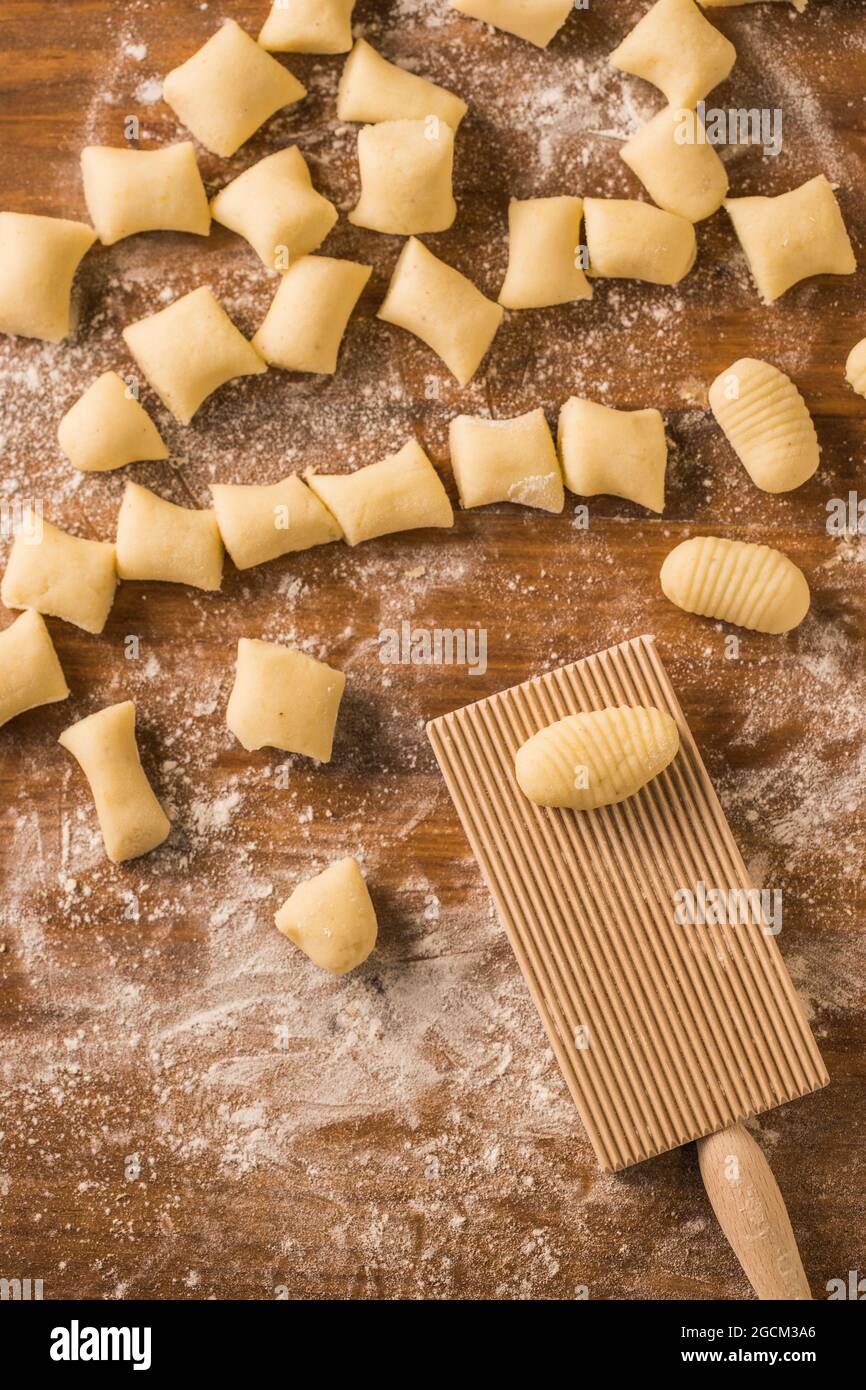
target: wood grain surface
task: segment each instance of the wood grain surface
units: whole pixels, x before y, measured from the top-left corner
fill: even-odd
[[[503,505],[458,515],[454,529],[316,550],[239,575],[229,564],[221,594],[125,583],[100,638],[49,620],[73,698],[23,716],[0,732],[0,1050],[0,1277],[43,1278],[45,1297],[276,1298],[750,1298],[749,1288],[711,1214],[690,1146],[613,1177],[599,1174],[423,737],[426,719],[629,636],[652,631],[754,878],[784,896],[781,950],[808,1007],[832,1085],[751,1124],[780,1184],[816,1298],[852,1268],[863,1272],[864,1039],[863,832],[866,715],[864,537],[827,534],[827,502],[863,488],[866,405],[844,382],[845,355],[866,332],[865,275],[805,282],[771,308],[760,305],[724,212],[700,226],[697,269],[676,289],[597,282],[593,302],[508,316],[477,378],[462,391],[423,345],[374,318],[401,242],[338,223],[322,249],[374,265],[334,378],[297,378],[275,371],[225,387],[184,430],[144,391],[173,459],[106,475],[75,476],[56,447],[56,421],[100,370],[131,370],[120,328],[201,283],[209,283],[246,334],[257,328],[275,288],[248,245],[216,225],[208,239],[154,233],[89,253],[76,280],[81,329],[66,345],[0,341],[2,499],[40,498],[49,519],[84,536],[111,538],[126,473],[175,501],[207,506],[209,481],[271,481],[310,464],[337,471],[375,460],[416,434],[453,491],[446,423],[457,412],[511,415],[542,404],[551,420],[570,393],[664,412],[672,447],[666,513],[659,519],[614,498],[592,499],[584,530],[570,499],[560,518]],[[507,197],[568,193],[638,196],[639,186],[617,155],[619,140],[661,105],[654,88],[609,71],[604,58],[646,8],[642,0],[591,0],[543,52],[450,12],[443,0],[359,0],[356,25],[383,53],[458,90],[471,105],[457,141],[455,228],[426,241],[495,298],[505,269]],[[87,143],[122,144],[126,117],[138,116],[143,149],[184,137],[156,84],[229,14],[257,33],[266,0],[5,2],[0,6],[2,207],[83,218],[78,152]],[[711,103],[782,110],[785,146],[775,160],[752,148],[725,151],[733,193],[779,193],[822,171],[834,182],[859,260],[866,260],[866,41],[861,0],[812,3],[804,16],[783,4],[714,11],[711,18],[738,46],[738,65]],[[239,635],[299,642],[348,672],[347,691],[330,766],[240,750],[223,724]],[[661,597],[657,570],[671,546],[696,531],[770,542],[805,570],[815,597],[807,622],[783,639],[740,632],[678,612]],[[823,450],[821,471],[797,493],[771,498],[752,485],[707,412],[706,386],[742,354],[765,357],[793,375],[814,414]],[[127,695],[137,701],[143,760],[175,823],[169,842],[145,860],[113,868],[103,856],[85,783],[55,739],[65,724]],[[364,968],[340,981],[323,975],[273,930],[272,914],[297,880],[345,852],[361,858],[380,917],[379,946]],[[270,122],[229,162],[198,152],[209,193],[267,152],[297,142],[318,186],[345,211],[357,200],[356,131],[335,120],[340,58],[290,58],[311,95]],[[382,664],[378,634],[402,624],[487,630],[487,669]]]

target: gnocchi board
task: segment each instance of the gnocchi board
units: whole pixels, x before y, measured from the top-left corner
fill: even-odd
[[[753,1121],[785,1197],[814,1292],[863,1263],[862,1230],[866,1000],[863,803],[866,692],[863,539],[827,536],[827,503],[863,486],[866,408],[842,380],[841,363],[866,329],[865,275],[803,283],[770,309],[759,304],[723,213],[698,227],[699,264],[675,290],[608,282],[585,304],[508,316],[480,375],[462,392],[422,344],[374,319],[401,243],[338,222],[322,250],[375,266],[331,380],[268,375],[226,387],[184,431],[143,395],[173,453],[168,464],[133,466],[127,474],[177,503],[207,505],[209,481],[272,482],[294,468],[346,469],[374,460],[417,434],[455,496],[448,463],[447,421],[459,412],[509,416],[543,405],[551,422],[570,393],[663,411],[672,448],[663,518],[612,498],[592,499],[586,529],[569,506],[558,518],[505,505],[457,515],[453,531],[390,537],[353,550],[327,547],[240,575],[227,566],[223,593],[205,596],[171,586],[124,584],[101,638],[48,621],[73,693],[69,702],[23,716],[0,735],[0,1274],[43,1276],[46,1296],[272,1298],[277,1287],[303,1298],[569,1298],[580,1284],[595,1298],[747,1298],[745,1278],[711,1218],[691,1152],[676,1149],[615,1175],[601,1173],[502,930],[496,922],[423,731],[427,720],[644,631],[654,632],[750,875],[785,898],[780,947],[834,1082],[807,1101]],[[659,108],[653,88],[607,70],[606,56],[645,9],[644,0],[608,0],[576,12],[546,52],[449,13],[442,0],[358,0],[356,23],[380,51],[460,91],[472,106],[456,144],[457,223],[429,245],[495,296],[505,271],[507,199],[573,191],[638,197],[640,186],[618,158],[619,138]],[[0,160],[4,207],[83,218],[78,156],[84,143],[120,144],[126,117],[137,117],[144,149],[185,137],[159,96],[159,77],[201,45],[220,16],[194,2],[6,0],[0,11]],[[249,336],[262,320],[274,291],[245,242],[216,226],[209,237],[140,236],[86,257],[76,284],[82,329],[66,347],[0,340],[1,497],[42,496],[50,519],[84,536],[112,536],[125,477],[74,477],[55,445],[56,420],[101,370],[128,367],[121,327],[206,282]],[[735,192],[781,192],[824,170],[835,183],[860,263],[866,259],[864,32],[861,0],[833,0],[797,17],[785,3],[716,10],[711,20],[736,43],[739,63],[713,101],[781,108],[786,138],[777,160],[745,148],[724,152]],[[304,643],[349,675],[331,766],[294,764],[283,787],[272,754],[243,755],[223,725],[236,641],[243,634]],[[813,613],[789,638],[737,633],[679,612],[658,591],[658,569],[671,546],[696,531],[767,542],[789,553],[811,580]],[[814,415],[823,450],[820,473],[790,497],[769,497],[751,487],[707,411],[706,385],[739,355],[763,355],[793,376]],[[127,695],[137,701],[143,761],[176,826],[160,852],[123,869],[105,863],[84,782],[55,741],[64,725]],[[381,924],[377,953],[359,973],[337,982],[318,974],[272,928],[272,912],[298,878],[354,852],[363,860]],[[291,58],[311,95],[262,129],[230,162],[197,151],[208,192],[285,143],[299,143],[319,188],[345,211],[357,201],[356,132],[334,118],[340,58]],[[402,624],[486,630],[486,669],[382,664],[377,636]],[[223,11],[255,31],[266,0],[232,0]]]
[[[427,732],[458,813],[600,1164],[612,1172],[823,1087],[829,1078],[766,921],[750,909],[747,921],[679,923],[678,893],[753,893],[754,889],[653,640],[644,635],[431,721]],[[521,793],[513,770],[516,751],[530,736],[567,715],[621,704],[665,710],[678,724],[681,748],[671,765],[633,796],[615,805],[584,813],[535,806]]]

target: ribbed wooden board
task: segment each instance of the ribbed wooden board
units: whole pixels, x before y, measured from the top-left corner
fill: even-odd
[[[600,1163],[608,1171],[622,1168],[822,1087],[829,1078],[777,947],[760,923],[694,926],[675,923],[675,893],[700,883],[727,891],[754,888],[651,636],[643,635],[432,721],[427,730],[453,800]],[[654,706],[670,713],[679,725],[682,748],[669,768],[628,801],[590,813],[536,807],[521,793],[514,776],[514,752],[531,734],[567,714],[621,704]]]

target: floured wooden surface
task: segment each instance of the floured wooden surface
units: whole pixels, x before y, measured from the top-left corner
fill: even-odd
[[[206,504],[208,481],[270,481],[309,464],[335,470],[375,460],[417,433],[448,481],[447,420],[460,411],[509,415],[581,392],[623,407],[659,406],[674,444],[663,520],[610,498],[592,500],[589,532],[574,528],[573,497],[559,519],[503,506],[458,516],[455,530],[319,550],[239,575],[228,564],[223,594],[124,584],[101,639],[49,622],[75,698],[23,717],[0,734],[2,790],[0,1276],[43,1277],[46,1296],[272,1297],[281,1285],[294,1297],[573,1297],[746,1297],[746,1283],[711,1218],[691,1150],[675,1151],[616,1178],[600,1175],[509,949],[493,916],[423,733],[426,719],[629,636],[653,632],[754,880],[785,895],[780,949],[808,1007],[833,1082],[826,1091],[766,1116],[756,1128],[785,1195],[814,1290],[861,1266],[864,999],[863,876],[865,542],[827,536],[825,502],[863,485],[866,406],[843,382],[844,356],[866,330],[864,276],[802,284],[771,310],[759,304],[723,213],[699,228],[700,264],[676,290],[601,283],[591,304],[508,316],[482,373],[462,392],[425,347],[373,318],[401,243],[339,223],[322,250],[375,265],[332,381],[269,374],[226,387],[184,431],[155,406],[174,464],[134,466],[127,474],[177,502]],[[618,142],[659,105],[654,89],[608,71],[604,59],[644,5],[608,0],[576,15],[546,53],[450,14],[443,2],[359,3],[357,23],[383,52],[460,91],[473,108],[458,137],[456,227],[428,243],[495,296],[505,269],[507,197],[570,192],[634,195],[639,187],[616,156]],[[85,142],[119,143],[128,113],[157,144],[183,136],[158,94],[158,78],[203,42],[223,12],[191,3],[47,5],[11,1],[4,7],[3,206],[83,217],[77,154]],[[79,478],[58,454],[55,421],[99,370],[128,366],[119,328],[200,283],[209,283],[246,333],[257,327],[275,288],[246,244],[217,226],[206,242],[169,234],[135,238],[89,256],[80,275],[83,332],[66,348],[0,339],[3,496],[43,496],[48,518],[83,535],[111,536],[126,473]],[[859,259],[866,257],[863,180],[865,39],[859,0],[842,0],[798,17],[784,5],[714,13],[740,57],[714,104],[782,106],[786,145],[777,161],[740,150],[728,161],[734,193],[779,192],[822,170],[835,182]],[[274,785],[279,754],[243,754],[223,722],[238,635],[297,641],[349,674],[333,764],[322,769],[292,758],[288,789]],[[670,546],[699,529],[776,544],[807,572],[815,594],[810,618],[786,639],[741,633],[739,660],[724,659],[725,630],[671,608],[658,590],[657,569]],[[145,763],[177,822],[165,849],[123,869],[105,861],[84,781],[54,740],[66,723],[126,695],[137,699]],[[706,385],[742,354],[764,356],[793,376],[813,411],[824,451],[821,471],[797,494],[772,498],[754,489],[706,410]],[[362,860],[380,915],[380,947],[361,972],[340,981],[319,974],[272,927],[272,913],[298,878],[349,852]],[[265,153],[297,140],[320,188],[344,210],[356,201],[355,129],[335,122],[334,95],[341,59],[291,59],[312,94],[225,162],[200,154],[209,192]],[[488,671],[381,664],[378,634],[401,625],[487,629]],[[226,11],[255,31],[268,6],[233,0]],[[123,659],[126,635],[140,636],[140,660]]]

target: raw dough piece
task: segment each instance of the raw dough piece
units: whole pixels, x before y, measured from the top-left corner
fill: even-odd
[[[351,314],[369,278],[372,268],[352,261],[321,256],[304,256],[291,265],[282,280],[265,318],[252,341],[253,346],[268,363],[290,371],[326,374],[333,374],[336,370],[339,349]]]
[[[798,487],[814,475],[819,465],[820,451],[816,431],[804,399],[788,376],[770,364],[756,359],[746,358],[739,360],[718,376],[709,389],[709,404],[726,437],[754,483],[767,493],[787,492]]]
[[[267,746],[329,762],[338,711],[345,685],[345,674],[295,649],[260,640],[241,638],[238,644],[236,676],[226,713],[227,726],[246,750],[253,751]]]
[[[377,937],[377,919],[360,867],[354,858],[349,857],[335,863],[313,878],[300,883],[275,915],[277,928],[296,945],[318,966],[338,975],[343,975],[360,965],[372,953]]]
[[[819,274],[854,274],[857,264],[840,209],[831,185],[823,174],[778,197],[750,197],[727,199],[724,205],[730,216],[762,299],[772,303],[799,281]]]
[[[444,486],[425,452],[415,440],[409,440],[399,452],[349,474],[335,475],[316,474],[311,469],[304,475],[310,488],[336,518],[349,546],[395,532],[432,527],[444,529],[453,525],[453,512]]]
[[[107,371],[94,381],[61,419],[58,429],[58,440],[61,448],[73,466],[81,471],[109,471],[136,461],[167,459],[169,452],[150,418],[118,373]]]
[[[101,146],[86,147],[80,155],[85,198],[91,219],[101,242],[108,246],[137,233],[160,230],[174,230],[207,236],[211,228],[207,197],[198,168],[192,142],[185,141],[166,148],[149,151]]]
[[[449,431],[451,462],[462,506],[469,509],[502,500],[557,513],[564,508],[564,490],[556,451],[543,409],[539,408],[516,418],[497,420],[462,415],[451,420]]]
[[[627,499],[658,513],[663,512],[667,450],[663,418],[656,409],[619,410],[573,396],[561,408],[558,427],[558,443],[565,484],[570,491],[583,496],[606,494]]]
[[[0,633],[0,727],[21,713],[38,706],[66,699],[70,693],[50,635],[41,614],[28,609]]]
[[[140,762],[135,733],[135,705],[131,700],[104,708],[66,728],[59,736],[59,743],[75,757],[83,771],[91,789],[107,855],[113,862],[118,863],[144,855],[162,843],[170,833],[171,825],[152,789]]]
[[[807,614],[810,603],[809,585],[800,569],[783,553],[764,545],[734,541],[710,536],[700,536],[684,541],[667,555],[660,573],[661,587],[666,597],[684,610],[769,634],[784,633],[798,626]]]
[[[102,632],[114,599],[117,580],[114,544],[83,539],[69,534],[42,520],[40,541],[20,533],[15,538],[0,589],[0,599],[9,608],[31,608],[40,613],[59,618],[94,634]]]
[[[443,121],[435,116],[417,120],[386,121],[366,126],[359,132],[358,141],[361,193],[357,205],[349,214],[349,221],[355,225],[384,233],[404,235],[445,231],[454,223],[457,209],[452,190],[452,179],[454,138],[452,129]]]
[[[715,150],[703,137],[705,128],[695,111],[669,106],[661,111],[637,132],[620,150],[621,158],[636,175],[660,208],[694,222],[708,218],[720,208],[728,191],[729,183],[725,167]]]
[[[358,39],[346,63],[339,83],[337,99],[338,120],[372,123],[400,119],[424,119],[430,116],[437,116],[456,131],[468,108],[463,100],[446,89],[385,59],[365,39]]]
[[[521,200],[511,199],[509,206],[509,258],[507,271],[498,300],[505,308],[517,310],[556,305],[592,297],[592,289],[582,269],[580,231],[584,203],[580,197],[562,196]]]
[[[306,95],[306,90],[290,71],[273,58],[233,20],[226,20],[204,45],[187,61],[167,74],[163,84],[163,97],[179,119],[206,148],[216,155],[229,158],[277,111],[296,102]]]
[[[574,4],[574,0],[451,0],[451,8],[470,17],[484,21],[499,29],[524,39],[539,47],[546,47],[565,22]]]
[[[223,545],[214,510],[195,510],[179,506],[159,497],[148,489],[128,481],[118,517],[116,546],[118,575],[124,580],[152,580],[185,584],[207,591],[220,590],[222,581]]]
[[[211,485],[214,509],[222,539],[236,567],[246,569],[286,554],[341,539],[342,533],[334,518],[298,476],[293,475],[273,485]]]
[[[214,219],[246,239],[269,269],[287,270],[290,261],[317,249],[337,221],[338,213],[333,204],[314,189],[308,167],[299,149],[293,145],[262,159],[223,188],[211,202],[211,211]]]
[[[207,287],[201,287],[175,301],[166,308],[125,328],[123,337],[134,359],[164,404],[182,424],[188,424],[208,396],[234,377],[263,373],[268,366],[234,325]]]
[[[856,392],[866,397],[866,337],[851,350],[846,363],[846,379]]]
[[[515,760],[516,779],[522,792],[537,805],[586,811],[620,803],[635,794],[670,764],[679,750],[678,724],[666,713],[653,707],[619,706],[567,716],[541,730],[519,748]]]
[[[86,224],[59,218],[0,211],[0,333],[60,342],[72,332],[71,293],[73,278],[81,260],[96,240],[96,233]]]
[[[463,275],[437,258],[419,241],[413,237],[407,241],[396,264],[386,296],[376,317],[407,330],[422,340],[440,357],[462,387],[471,379],[490,346],[503,318],[503,308],[489,300]]]
[[[273,0],[272,8],[258,37],[259,44],[266,49],[276,52],[295,52],[319,54],[337,54],[349,51],[352,45],[351,19],[355,0]]]
[[[679,107],[693,107],[730,74],[736,59],[736,48],[702,14],[693,0],[658,0],[609,56],[610,64],[621,71],[643,78],[661,90],[670,104]]]
[[[698,253],[694,225],[684,218],[657,208],[648,203],[634,200],[585,198],[584,216],[591,275],[607,278],[632,278],[660,285],[675,285],[692,269]]]

